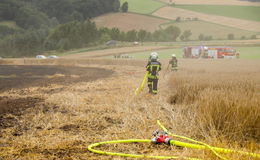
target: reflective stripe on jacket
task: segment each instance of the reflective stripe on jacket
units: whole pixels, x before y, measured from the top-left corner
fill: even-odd
[[[161,63],[157,61],[152,61],[148,62],[148,63],[146,67],[146,69],[149,73],[148,74],[148,78],[154,79],[158,79],[159,78],[159,74],[158,73],[161,69]]]

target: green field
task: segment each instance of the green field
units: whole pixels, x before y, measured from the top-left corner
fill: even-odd
[[[186,30],[191,30],[192,34],[190,38],[192,40],[197,40],[199,35],[202,34],[206,35],[207,36],[212,36],[214,40],[215,39],[227,39],[227,35],[232,33],[233,34],[234,34],[235,39],[241,39],[242,36],[246,36],[244,37],[249,38],[253,35],[255,35],[258,33],[235,28],[226,26],[208,22],[202,21],[184,21],[186,22],[181,22],[175,23],[177,22],[168,23],[161,25],[162,28],[166,28],[167,26],[172,25],[179,27],[182,31],[182,32]]]
[[[215,5],[176,5],[178,6],[173,6],[175,7],[189,10],[204,13],[209,14],[222,16],[234,18],[249,20],[256,21],[260,21],[260,6],[233,6]]]
[[[260,47],[236,47],[237,52],[240,54],[240,58],[245,59],[260,59]]]
[[[234,47],[239,54],[241,59],[260,59],[260,47]],[[177,58],[182,58],[183,52],[183,48],[176,48],[174,49],[169,49],[157,50],[156,52],[158,53],[159,57],[159,59],[167,59],[171,58],[171,55],[175,53]],[[151,51],[145,51],[147,52],[144,52],[134,53],[130,55],[133,56],[134,59],[148,59],[149,55],[150,55]],[[109,56],[109,58],[112,58],[114,56]]]
[[[143,14],[147,14],[151,13],[161,7],[165,5],[164,3],[152,0],[124,0],[120,0],[121,4],[122,4],[126,1],[128,2],[129,11],[132,12]]]

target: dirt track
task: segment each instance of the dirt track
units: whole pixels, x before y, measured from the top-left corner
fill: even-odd
[[[137,46],[133,47],[133,46],[131,47],[113,48],[104,50],[100,50],[94,51],[85,52],[63,56],[63,58],[76,58],[80,59],[85,58],[91,58],[96,57],[109,56],[113,55],[122,54],[132,53],[146,51],[153,51],[163,49],[168,49],[173,47],[167,46]]]

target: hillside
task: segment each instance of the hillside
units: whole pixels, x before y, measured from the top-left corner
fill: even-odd
[[[177,17],[186,18],[197,18],[201,20],[219,24],[227,26],[255,32],[260,32],[260,22],[256,21],[251,21],[234,18],[231,18],[224,16],[211,15],[198,12],[191,11],[179,8],[175,8],[169,6],[161,8],[152,14],[155,16],[161,17],[173,20],[176,20]]]
[[[159,0],[163,3],[158,3],[158,1],[148,0],[141,1],[135,0],[128,0],[129,11],[133,13],[144,14],[148,16],[154,16],[160,18],[168,19],[171,22],[162,23],[158,26],[163,27],[173,25],[180,27],[181,31],[188,30],[192,30],[193,35],[192,36],[194,40],[201,34],[205,33],[208,35],[212,35],[214,39],[226,39],[228,34],[234,34],[237,40],[238,39],[245,37],[249,38],[256,35],[260,32],[259,13],[260,15],[260,2],[251,1],[231,0],[210,0],[212,1],[204,0]],[[108,26],[112,27],[117,26],[121,28],[135,29],[144,27],[146,30],[151,31],[150,27],[149,25],[145,26],[141,24],[137,23],[133,26],[126,23],[119,24],[115,25],[111,24],[104,19],[104,21],[99,21],[99,23]],[[199,19],[199,22],[189,21],[194,18]],[[125,21],[124,18],[118,17],[118,21]],[[176,23],[176,20],[179,16],[181,23]],[[121,3],[126,1],[125,0],[121,0]],[[196,27],[192,26],[195,25]]]
[[[33,56],[40,54],[44,51],[55,50],[67,50],[73,48],[78,48],[97,42],[102,34],[99,34],[95,24],[89,21],[89,19],[106,13],[119,12],[120,4],[119,0],[40,0],[1,0],[0,3],[0,57],[16,57]],[[103,44],[103,41],[99,42]]]
[[[255,0],[250,1],[250,0],[249,1],[243,0],[245,1],[241,0],[159,0],[162,2],[171,4],[174,3],[178,5],[180,4],[191,5],[195,5],[193,4],[199,5],[197,4],[202,5],[230,5],[247,6],[260,6],[260,2],[256,0],[254,1]]]
[[[4,26],[14,29],[20,29],[22,28],[18,27],[14,21],[1,21],[0,24],[0,26]]]
[[[180,8],[196,12],[205,13],[205,14],[223,16],[233,18],[241,19],[245,20],[256,21],[260,21],[260,6],[232,6],[214,5],[177,5],[173,7]]]
[[[177,22],[167,23],[160,26],[163,28],[172,25],[176,26],[180,28],[184,31],[186,30],[190,30],[192,33],[191,37],[189,38],[192,40],[197,40],[200,34],[202,34],[208,36],[212,36],[214,40],[215,39],[227,39],[228,34],[234,34],[234,38],[236,39],[240,39],[244,37],[246,37],[244,39],[250,38],[253,35],[258,33],[250,31],[239,29],[234,27],[230,27],[220,24],[212,23],[204,21],[198,20],[200,21],[189,21]]]
[[[94,18],[93,20],[99,28],[100,27],[106,27],[111,28],[115,27],[120,29],[122,31],[128,31],[133,29],[138,30],[143,29],[151,32],[156,30],[159,29],[160,24],[164,23],[169,22],[169,21],[162,19],[149,16],[142,15],[130,13],[113,13],[105,15],[104,15]]]
[[[35,28],[39,28],[43,25],[51,26],[56,24],[63,23],[76,20],[81,20],[97,16],[105,13],[112,12],[118,12],[120,5],[119,0],[86,0],[88,1],[80,0],[65,0],[61,1],[53,0],[36,0],[32,1],[24,0],[2,0],[0,3],[0,21],[15,21],[17,25],[25,29]]]
[[[161,7],[165,6],[165,4],[159,1],[151,0],[120,0],[121,3],[128,2],[129,6],[129,12],[132,12],[144,14],[149,14],[153,12]]]
[[[203,33],[206,41],[220,39],[257,39],[260,32],[259,8],[258,2],[242,1],[235,0],[219,1],[213,0],[207,5],[198,4],[206,1],[200,0],[194,1],[190,0],[178,1],[171,0],[167,1],[151,0],[127,0],[128,4],[128,9],[129,13],[122,13],[122,5],[126,0],[66,0],[62,1],[56,0],[2,0],[0,3],[0,37],[0,53],[1,57],[35,56],[35,55],[54,50],[64,51],[72,49],[89,47],[101,45],[112,39],[114,40],[130,42],[137,41],[158,41],[156,42],[176,41],[202,40],[197,37]],[[220,6],[218,2],[224,2]],[[231,38],[226,37],[231,34]]]

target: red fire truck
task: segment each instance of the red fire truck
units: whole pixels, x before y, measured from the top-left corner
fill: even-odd
[[[231,59],[238,58],[239,56],[239,55],[234,48],[230,47],[216,47],[198,46],[192,46],[190,47],[184,47],[184,52],[183,57],[186,58],[207,58],[220,59],[224,58],[227,59]]]

